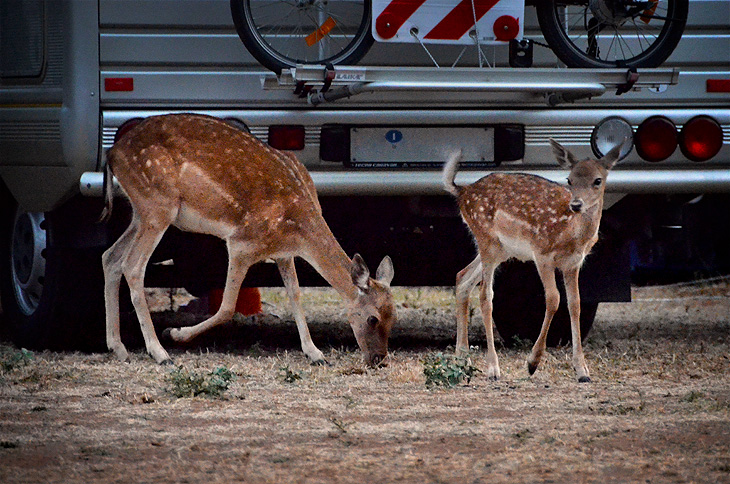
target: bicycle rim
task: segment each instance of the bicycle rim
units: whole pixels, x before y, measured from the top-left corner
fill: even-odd
[[[583,2],[546,2],[538,8],[538,17],[546,39],[557,56],[567,65],[575,67],[656,67],[666,60],[679,42],[687,18],[687,0],[631,1],[601,1],[591,0]]]
[[[268,67],[292,67],[298,64],[345,64],[357,62],[367,51],[372,42],[370,31],[371,13],[369,0],[244,0],[243,7],[245,20],[243,28],[247,31],[248,42],[244,41],[253,55]]]

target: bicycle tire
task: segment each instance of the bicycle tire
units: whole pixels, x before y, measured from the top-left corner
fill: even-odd
[[[619,7],[625,16],[610,13],[611,5],[601,4],[610,11],[595,11],[600,8],[594,1],[591,9],[588,1],[578,3],[558,1],[536,3],[536,12],[541,29],[546,41],[558,58],[568,66],[589,68],[604,67],[656,67],[662,64],[672,53],[681,39],[687,19],[688,9],[688,0],[658,0],[651,11],[646,9],[635,12],[627,12],[631,7],[622,2]]]
[[[347,65],[356,63],[367,53],[374,40],[371,34],[371,0],[330,3],[324,0],[231,0],[231,11],[238,34],[245,46],[255,59],[278,75],[282,69],[294,67],[298,64],[321,65]],[[275,19],[272,23],[266,19]]]

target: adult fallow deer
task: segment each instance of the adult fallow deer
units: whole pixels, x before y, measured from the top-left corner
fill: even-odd
[[[606,177],[619,158],[621,144],[599,160],[588,159],[580,161],[570,152],[554,140],[550,140],[555,156],[562,167],[570,170],[567,187],[538,176],[523,174],[493,173],[467,186],[459,187],[454,182],[461,153],[454,154],[444,166],[443,179],[445,189],[457,197],[461,215],[473,234],[479,254],[456,278],[457,352],[468,352],[468,315],[469,296],[474,287],[481,282],[480,301],[488,345],[486,376],[495,380],[501,376],[494,344],[492,321],[493,276],[498,265],[510,258],[535,261],[545,292],[546,310],[540,333],[527,361],[530,375],[535,372],[545,351],[547,335],[551,321],[558,308],[560,297],[556,284],[555,270],[559,269],[564,277],[572,334],[572,361],[579,382],[591,381],[581,345],[580,324],[579,270],[586,256],[598,239],[598,230],[602,212]]]
[[[324,356],[311,339],[300,302],[300,292],[294,264],[294,256],[305,258],[349,303],[349,321],[367,364],[376,365],[386,357],[390,330],[397,318],[389,286],[394,274],[391,259],[386,256],[378,267],[375,279],[370,278],[368,269],[358,254],[350,260],[338,243],[323,218],[314,185],[306,169],[292,154],[271,148],[249,134],[213,117],[191,114],[152,116],[134,127],[109,150],[107,157],[105,217],[110,214],[113,202],[111,184],[113,172],[134,208],[132,220],[122,237],[102,255],[105,279],[106,335],[108,348],[121,360],[128,360],[128,354],[120,338],[119,321],[119,291],[122,275],[126,278],[148,352],[159,364],[171,359],[156,337],[143,289],[145,269],[151,255],[168,227],[173,225],[183,230],[214,235],[226,241],[228,255],[228,269],[221,308],[210,318],[194,326],[172,329],[168,334],[175,342],[188,342],[205,331],[229,320],[233,316],[236,299],[248,268],[256,262],[271,258],[275,260],[289,295],[303,350],[313,363],[324,363]]]

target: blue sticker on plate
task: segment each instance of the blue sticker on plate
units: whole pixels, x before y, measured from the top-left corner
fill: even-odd
[[[394,144],[400,142],[403,138],[403,133],[398,130],[393,129],[395,130],[391,130],[386,133],[385,137],[387,141]]]

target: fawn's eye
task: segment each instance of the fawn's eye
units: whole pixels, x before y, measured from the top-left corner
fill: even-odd
[[[600,178],[596,178],[593,183],[594,187],[599,187],[601,185],[602,181],[602,179]]]
[[[367,323],[372,327],[376,327],[379,322],[378,318],[374,316],[370,316],[369,318],[368,316]]]
[[[567,182],[569,186],[572,185],[571,179],[569,178],[568,177]]]

